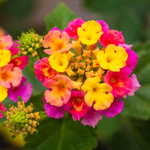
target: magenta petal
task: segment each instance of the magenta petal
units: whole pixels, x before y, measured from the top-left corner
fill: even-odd
[[[107,109],[106,110],[104,113],[104,115],[108,118],[114,117],[114,116],[119,114],[122,110],[124,105],[124,102],[121,100],[116,101],[114,100],[110,107]]]
[[[126,49],[132,49],[130,48],[134,45],[130,44],[131,45],[125,44],[119,44],[118,46],[124,47]]]
[[[76,111],[75,109],[69,110],[69,113],[73,116],[79,121],[80,119],[84,117],[88,110],[89,109],[85,108],[80,111]]]
[[[73,121],[77,121],[77,120],[73,115],[72,117]]]
[[[18,102],[18,96],[20,96],[23,100],[25,103],[30,99],[32,92],[32,84],[30,83],[23,84],[28,80],[24,77],[23,77],[21,82],[19,86],[10,88],[8,90],[8,95],[9,99],[11,99],[16,102]]]
[[[102,116],[99,114],[94,110],[89,110],[91,111],[88,111],[81,122],[83,125],[88,125],[93,127],[94,129],[95,127],[95,126],[98,122],[98,121],[102,119]]]
[[[49,31],[52,31],[57,30],[61,32],[62,34],[62,30],[58,29],[56,26]]]
[[[65,104],[63,106],[65,112],[69,110],[73,107],[72,102],[70,100]]]
[[[3,103],[0,103],[0,110],[4,112],[6,112],[7,108],[6,110],[6,106],[5,108]],[[4,114],[0,112],[0,119],[3,118]]]
[[[131,92],[128,93],[129,96],[134,96],[134,92],[138,90],[140,86],[141,88],[141,85],[140,85],[135,74],[132,74],[130,78],[129,76],[130,80],[131,86]]]
[[[134,69],[136,65],[138,60],[138,56],[136,54],[133,50],[131,50],[132,45],[123,44],[119,44],[119,46],[121,46],[125,48],[128,55],[128,58],[126,62],[126,66],[130,68],[132,71]]]
[[[134,51],[130,49],[126,49],[126,51],[128,54],[128,58],[126,62],[127,67],[128,67],[133,70],[135,67],[137,63],[138,59],[138,57]]]
[[[19,52],[19,49],[17,48],[16,47],[20,46],[16,43],[14,41],[13,46],[12,46],[9,49],[11,53],[11,56],[13,56],[16,55]],[[15,47],[15,46],[17,46]],[[19,41],[18,41],[19,42]]]
[[[45,105],[44,103],[44,108],[46,112],[46,114],[50,117],[52,117],[56,119],[62,118],[64,116],[63,107],[59,107],[52,105],[51,105],[47,103]]]
[[[104,20],[101,20],[96,22],[98,23],[102,26],[102,30],[103,32],[107,32],[109,30],[109,26],[108,25]]]
[[[97,112],[101,115],[103,115],[104,114],[104,110],[100,110]]]

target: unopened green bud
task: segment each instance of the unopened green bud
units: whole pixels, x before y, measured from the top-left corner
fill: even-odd
[[[18,42],[18,46],[19,44],[18,48],[19,48],[21,52],[20,51],[20,55],[32,55],[33,57],[36,55],[33,55],[34,52],[37,51],[35,52],[39,51],[40,48],[44,46],[42,45],[43,37],[38,35],[38,33],[37,35],[33,29],[29,30],[28,32],[24,33],[23,32],[19,38],[18,38],[20,42]]]

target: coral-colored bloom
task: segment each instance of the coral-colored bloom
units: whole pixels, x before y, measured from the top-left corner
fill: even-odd
[[[25,103],[30,99],[32,92],[32,84],[30,83],[26,83],[26,84],[24,83],[28,80],[24,77],[23,77],[21,82],[19,86],[15,87],[12,87],[8,89],[8,95],[9,99],[11,99],[16,102],[18,102],[18,96],[20,96],[24,102]]]
[[[98,42],[96,41],[98,41],[100,37],[103,33],[101,30],[102,30],[102,28],[100,24],[93,20],[91,21],[90,21],[83,23],[81,27],[78,28],[77,31],[79,38],[79,42],[80,40],[83,44],[92,45],[96,43]]]
[[[22,56],[15,58],[10,61],[9,64],[13,64],[15,66],[13,67],[18,67],[23,70],[29,62],[29,57],[27,56]]]
[[[132,45],[123,44],[119,44],[119,46],[121,46],[125,48],[128,55],[128,58],[126,62],[126,66],[130,68],[132,71],[134,69],[136,65],[138,60],[138,56],[136,54],[133,50],[131,50]]]
[[[11,36],[9,35],[5,35],[7,36],[2,36],[0,39],[0,49],[4,50],[8,50],[13,44],[13,41]]]
[[[35,74],[39,81],[45,82],[50,79],[59,74],[58,73],[58,72],[52,68],[50,64],[49,65],[48,57],[44,57],[46,58],[41,58],[43,59],[39,60],[34,64]]]
[[[102,50],[98,52],[97,59],[100,66],[101,67],[104,69],[108,69],[112,71],[120,71],[120,68],[122,68],[126,66],[126,61],[128,57],[128,55],[126,51],[123,47],[119,46],[116,47],[115,45],[111,44],[112,45],[108,45],[105,50],[105,51]]]
[[[0,103],[0,110],[4,112],[6,112],[7,108],[6,110],[6,106],[5,108],[3,103]],[[4,114],[3,115],[0,111],[0,119],[3,118]]]
[[[69,41],[70,43],[70,38],[68,34],[66,32],[62,32],[62,34],[60,31],[56,30],[52,31],[49,31],[47,35],[46,35],[44,40],[43,42],[43,46],[44,48],[48,48],[48,47],[51,49],[45,49],[44,51],[45,53],[50,55],[54,53],[52,52],[64,52],[70,50],[70,49],[72,46],[71,42],[70,44]]]
[[[128,93],[129,96],[134,96],[134,92],[138,90],[141,86],[139,83],[135,74],[132,74],[130,78],[129,76],[130,80],[131,86],[131,92]]]
[[[13,87],[17,87],[20,83],[23,75],[22,76],[22,72],[20,68],[16,67],[13,68],[13,64],[7,64],[9,65],[2,67],[4,68],[0,68],[0,85],[1,85],[7,88],[10,88],[12,84]]]
[[[92,107],[93,103],[95,105],[93,106],[95,110],[103,110],[110,107],[111,103],[112,103],[114,98],[112,94],[113,93],[109,93],[112,91],[112,87],[108,84],[104,83],[99,83],[100,81],[99,77],[96,76],[96,77],[86,79],[82,87],[80,88],[85,92],[87,92],[84,98],[86,103],[89,107]]]
[[[103,35],[101,36],[99,41],[101,45],[105,47],[109,45],[109,44],[113,44],[117,46],[120,44],[124,44],[124,38],[122,34],[123,33],[116,30],[110,30],[108,31],[103,33]]]
[[[128,68],[127,67],[120,69],[120,72],[113,72],[109,70],[107,72],[104,78],[105,83],[109,84],[113,89],[112,92],[115,97],[119,96],[123,96],[130,92],[131,90],[131,85],[130,81],[129,76],[130,75],[132,71]]]
[[[50,56],[48,60],[50,64],[53,69],[59,72],[64,72],[67,67],[69,62],[68,61],[66,54],[63,54],[59,52],[54,52],[53,55]]]
[[[0,85],[0,102],[2,102],[7,96],[7,90],[8,92],[7,88],[4,87]]]
[[[59,75],[55,76],[55,77],[51,79],[46,82],[45,81],[45,86],[51,90],[46,90],[45,95],[44,93],[46,101],[46,102],[56,106],[61,107],[62,105],[67,103],[69,99],[71,94],[71,92],[70,90],[74,89],[73,88],[73,84],[72,80],[65,75]]]
[[[72,38],[77,38],[78,37],[77,30],[80,26],[81,28],[81,26],[85,21],[80,18],[78,18],[68,23],[68,26],[70,27],[66,27],[64,30],[66,32],[67,32],[71,39]]]
[[[2,67],[6,65],[10,62],[11,58],[11,54],[9,50],[1,50],[0,48],[0,67]]]
[[[84,97],[85,93],[82,91],[77,90],[73,90],[71,93],[71,95],[70,99],[66,105],[64,106],[67,107],[68,107],[69,112],[72,116],[78,120],[79,120],[84,117],[87,112],[89,109],[89,107],[85,104]]]

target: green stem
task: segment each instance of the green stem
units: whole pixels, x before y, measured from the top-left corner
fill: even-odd
[[[40,59],[42,59],[42,56],[40,52],[40,49],[37,49],[37,52]]]

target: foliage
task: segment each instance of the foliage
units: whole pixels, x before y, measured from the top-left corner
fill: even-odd
[[[54,10],[49,14],[45,17],[45,22],[47,31],[48,31],[54,27],[57,26],[57,28],[61,29],[62,30],[66,27],[68,23],[78,17],[63,3],[59,3],[56,9]]]
[[[56,150],[67,150],[65,149],[74,150],[90,150],[94,147],[96,146],[96,141],[95,134],[92,128],[87,126],[85,127],[78,122],[74,122],[71,118],[72,117],[65,117],[62,119],[57,120],[55,119],[47,119],[40,122],[40,125],[38,129],[38,134],[33,134],[31,137],[29,134],[25,140],[28,141],[24,148],[24,150],[47,150],[51,149]]]

